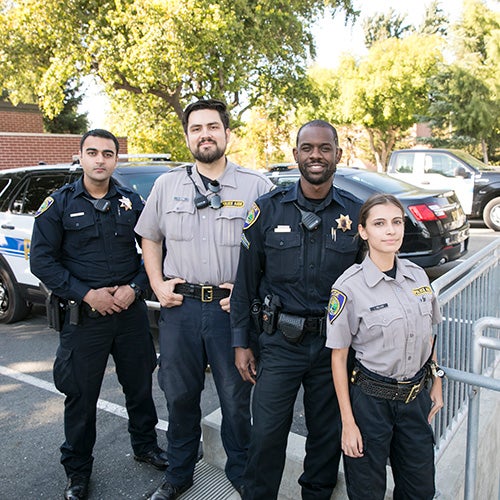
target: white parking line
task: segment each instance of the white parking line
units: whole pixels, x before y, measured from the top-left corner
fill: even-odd
[[[52,383],[46,381],[1,365],[0,366],[0,374],[27,384],[34,386],[61,396],[63,396]],[[97,403],[97,408],[123,418],[128,419],[126,408],[111,402],[101,399],[99,399]],[[167,431],[168,427],[168,421],[159,419],[156,429]]]

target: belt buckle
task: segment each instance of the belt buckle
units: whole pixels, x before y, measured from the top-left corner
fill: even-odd
[[[204,302],[212,302],[213,298],[213,286],[209,285],[202,285],[201,288],[201,301]]]
[[[421,383],[419,383],[414,385],[413,385],[408,396],[405,401],[405,404],[407,404],[415,399],[420,391]]]

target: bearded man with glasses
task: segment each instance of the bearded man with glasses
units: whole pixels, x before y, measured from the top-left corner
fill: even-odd
[[[226,476],[240,493],[250,434],[250,393],[252,384],[242,380],[234,364],[234,351],[232,347],[229,314],[229,300],[237,269],[242,229],[247,214],[254,200],[272,188],[272,183],[259,173],[239,166],[226,159],[225,153],[230,135],[228,111],[223,102],[211,99],[194,102],[184,110],[183,123],[187,145],[195,160],[195,164],[173,169],[156,181],[135,230],[141,236],[144,262],[151,286],[161,305],[159,328],[160,352],[159,384],[166,396],[169,419],[167,455],[170,463],[164,481],[152,496],[152,500],[173,500],[192,485],[201,431],[200,397],[204,386],[205,368],[210,364],[220,401],[222,414],[221,437],[227,455]]]

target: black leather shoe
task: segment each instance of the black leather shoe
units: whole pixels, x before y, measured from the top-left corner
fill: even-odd
[[[175,486],[170,483],[166,481],[158,488],[150,498],[150,500],[173,500],[177,498],[191,487],[193,483],[192,481],[179,486]]]
[[[166,452],[158,447],[143,454],[141,455],[134,455],[134,459],[137,461],[144,462],[154,467],[159,470],[163,470],[167,469],[168,465],[168,461]]]
[[[64,491],[64,499],[69,500],[73,500],[86,499],[88,494],[88,488],[89,478],[80,476],[74,476],[69,478],[66,487]]]

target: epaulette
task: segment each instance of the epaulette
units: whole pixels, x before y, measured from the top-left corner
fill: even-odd
[[[137,192],[135,191],[129,187],[121,185],[115,185],[116,189],[119,193],[126,194],[133,194]]]
[[[354,264],[350,267],[338,278],[337,283],[340,284],[344,282],[348,279],[362,271],[362,264]]]
[[[341,188],[339,188],[335,186],[335,189],[340,196],[348,199],[358,204],[363,204],[363,200],[362,200],[353,194]]]

